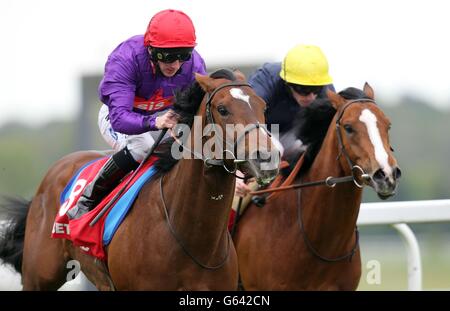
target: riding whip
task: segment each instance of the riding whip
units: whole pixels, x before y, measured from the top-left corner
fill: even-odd
[[[123,193],[128,186],[130,182],[132,181],[146,161],[148,160],[165,135],[168,129],[166,128],[162,130],[157,139],[144,159],[139,165],[127,182],[118,192],[111,200],[108,204],[104,206],[102,210],[99,213],[89,224],[90,227],[94,226],[98,221],[110,208],[115,202]]]

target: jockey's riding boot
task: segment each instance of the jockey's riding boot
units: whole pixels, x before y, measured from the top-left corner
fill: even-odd
[[[69,219],[75,219],[80,217],[91,210],[112,190],[120,183],[121,179],[131,171],[137,168],[139,164],[134,159],[126,147],[115,154],[105,163],[91,183],[87,185],[78,201],[76,206],[71,209],[67,212]]]

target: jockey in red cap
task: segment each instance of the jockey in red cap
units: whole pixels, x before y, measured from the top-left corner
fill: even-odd
[[[128,173],[136,168],[139,162],[143,160],[153,144],[161,129],[175,127],[178,118],[171,109],[175,89],[182,90],[190,86],[194,79],[194,73],[206,74],[205,62],[195,49],[196,43],[195,28],[190,18],[183,12],[176,10],[164,10],[152,16],[145,35],[137,35],[119,44],[109,56],[105,66],[105,72],[99,87],[99,96],[103,104],[100,110],[98,122],[101,134],[107,142],[116,152],[105,164],[96,177],[85,189],[76,206],[68,212],[69,218],[77,218],[94,208],[120,181]]]

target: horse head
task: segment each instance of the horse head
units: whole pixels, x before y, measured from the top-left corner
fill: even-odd
[[[196,75],[196,81],[206,93],[199,110],[197,114],[203,116],[204,127],[210,126],[208,131],[203,135],[203,140],[214,131],[215,142],[219,141],[219,147],[216,143],[213,152],[216,160],[220,156],[223,160],[223,166],[228,172],[233,173],[238,169],[246,175],[255,177],[259,184],[268,184],[277,176],[280,157],[280,144],[266,129],[264,125],[264,112],[267,105],[246,82],[243,74],[222,69],[208,76]],[[203,146],[208,146],[208,142]]]
[[[345,172],[353,175],[355,183],[359,186],[366,184],[373,188],[381,199],[386,199],[394,195],[401,175],[401,171],[393,154],[389,139],[390,120],[376,104],[374,100],[374,91],[367,82],[364,86],[363,92],[357,89],[349,88],[347,93],[358,94],[347,98],[345,89],[340,95],[328,90],[327,94],[337,113],[331,126],[335,126],[339,149],[339,158],[341,166]]]

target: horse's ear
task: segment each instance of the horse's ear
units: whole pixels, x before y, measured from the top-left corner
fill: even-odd
[[[333,107],[337,110],[346,102],[345,99],[338,94],[329,89],[327,89],[326,92],[327,95],[330,100]]]
[[[212,83],[213,79],[208,76],[200,75],[202,74],[195,73],[195,78],[196,80],[204,91],[208,93],[211,93],[214,89],[215,88]]]
[[[365,83],[363,89],[364,93],[371,99],[373,100],[374,98],[374,92],[371,86],[366,82]]]
[[[245,82],[246,80],[245,74],[240,71],[241,70],[235,69],[234,68],[233,72],[235,76],[238,81]]]

